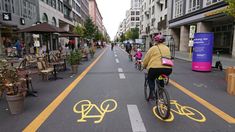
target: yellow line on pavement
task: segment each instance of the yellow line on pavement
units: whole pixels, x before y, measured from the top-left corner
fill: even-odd
[[[60,95],[56,97],[57,98],[50,103],[52,104],[49,104],[35,119],[22,131],[25,132],[33,132],[37,131],[37,130],[47,119],[55,110],[62,102],[71,92],[75,87],[84,77],[98,61],[105,52],[107,50],[105,49],[92,64],[91,64],[75,79]]]
[[[195,100],[199,103],[204,106],[211,111],[223,119],[227,122],[231,124],[235,124],[235,118],[234,118],[231,116],[227,114],[221,110],[205,100],[193,93],[177,83],[175,81],[171,80],[170,79],[170,83],[177,88],[183,92],[187,95],[194,99]]]

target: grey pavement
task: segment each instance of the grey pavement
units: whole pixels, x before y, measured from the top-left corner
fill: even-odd
[[[144,73],[139,71],[134,68],[134,64],[128,60],[127,54],[119,48],[115,46],[115,51],[111,51],[109,47],[100,59],[82,80],[75,87],[72,91],[41,126],[39,127],[38,131],[47,132],[51,132],[55,131],[62,132],[66,131],[71,132],[135,132],[139,131],[146,132],[218,132],[235,132],[235,124],[230,124],[191,97],[183,93],[182,91],[170,84],[166,87],[172,100],[177,100],[182,107],[178,106],[185,114],[178,114],[174,113],[174,119],[171,123],[162,121],[153,114],[154,102],[146,102],[144,98],[144,92],[143,88],[144,80]],[[226,83],[224,79],[224,72],[219,71],[205,72],[192,72],[190,62],[176,59],[172,75],[170,78],[200,97],[235,118],[235,110],[234,96],[229,96],[226,92]],[[40,83],[37,87],[40,92],[40,97],[27,99],[27,106],[23,114],[15,116],[10,115],[4,110],[0,111],[1,120],[0,130],[6,132],[15,132],[20,131],[24,128],[57,96],[77,77],[73,77],[53,82],[49,82],[44,84]],[[100,123],[93,123],[100,117],[93,117],[101,114],[96,110],[105,107],[107,111],[116,106],[112,103],[101,105],[106,99],[114,99],[117,103],[117,107],[114,111],[105,113]],[[199,113],[203,114],[207,120],[199,122],[189,118],[187,116],[197,119],[202,119]],[[87,103],[77,106],[78,101],[89,100],[92,104]],[[79,73],[86,68],[91,62],[83,64],[80,68]],[[177,109],[172,104],[172,109]],[[77,122],[82,119],[85,122]],[[0,101],[0,106],[4,102]],[[124,75],[122,78],[120,74]],[[115,60],[118,59],[119,63]]]
[[[213,55],[213,60],[212,62],[214,66],[215,64],[215,62],[219,60],[221,61],[224,69],[231,66],[235,66],[235,57],[231,56],[227,56],[223,55],[220,56],[220,59],[218,59],[217,55]],[[175,53],[175,57],[178,59],[189,61],[192,61],[192,57],[191,56],[193,55],[190,56],[189,52],[176,51]]]

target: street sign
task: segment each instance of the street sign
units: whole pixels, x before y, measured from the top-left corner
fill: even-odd
[[[3,20],[6,21],[11,21],[12,20],[11,15],[11,13],[2,13]]]
[[[193,52],[192,65],[192,70],[197,71],[211,71],[212,64],[213,48],[214,38],[214,34],[212,33],[197,33],[193,36],[195,37],[194,40]]]
[[[194,38],[194,35],[196,31],[196,26],[195,25],[191,25],[190,27],[190,31],[189,38],[192,39]]]
[[[144,43],[143,39],[135,39],[135,43],[140,44],[144,44]]]
[[[25,25],[25,19],[24,18],[20,18],[20,23],[21,25]]]

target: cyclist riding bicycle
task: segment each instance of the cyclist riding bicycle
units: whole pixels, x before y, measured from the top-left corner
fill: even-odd
[[[170,49],[164,44],[165,40],[165,37],[160,34],[157,35],[153,37],[153,39],[156,43],[149,49],[144,58],[143,63],[143,68],[147,69],[148,73],[148,76],[147,76],[149,84],[150,92],[150,98],[153,98],[154,96],[155,86],[155,82],[156,78],[160,78],[158,77],[163,74],[169,76],[172,72],[172,68],[171,66],[167,66],[162,64],[162,56],[167,57],[171,57]],[[162,79],[160,82],[160,86],[164,87],[164,82]]]
[[[137,51],[134,56],[136,60],[137,61],[142,59],[142,54],[141,49],[138,48]]]
[[[128,43],[127,41],[126,46],[126,51],[130,56],[132,48],[132,47],[129,41]]]

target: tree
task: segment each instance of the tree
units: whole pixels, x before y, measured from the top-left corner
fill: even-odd
[[[77,25],[74,30],[74,32],[78,34],[81,38],[84,38],[85,28],[85,27],[81,25]]]
[[[120,41],[122,42],[126,40],[125,35],[122,33],[120,37]]]
[[[88,39],[94,39],[96,31],[97,31],[97,29],[91,18],[87,18],[89,19],[86,19],[84,26],[85,28],[84,37]]]
[[[98,29],[95,34],[95,38],[94,36],[95,41],[103,40],[103,38],[104,38],[102,33],[101,33]]]
[[[132,32],[133,31],[129,30],[125,33],[125,36],[126,40],[132,39]]]
[[[234,17],[235,19],[235,1],[233,0],[223,0],[229,4],[227,8],[223,10],[223,12],[229,15]]]
[[[128,30],[125,34],[126,39],[129,40],[133,40],[134,42],[134,40],[139,38],[139,29],[137,28],[132,29]]]
[[[139,29],[138,28],[134,28],[133,30],[132,28],[132,35],[131,39],[134,40],[139,38]]]

